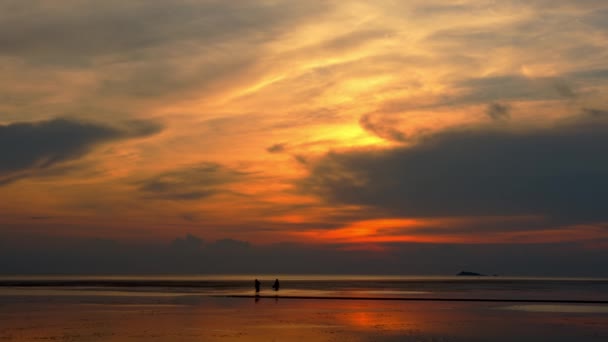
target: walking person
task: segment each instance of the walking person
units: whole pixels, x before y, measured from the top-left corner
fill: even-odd
[[[275,281],[272,287],[274,291],[279,291],[280,283],[279,285],[279,280],[277,279],[275,279]]]
[[[256,296],[258,296],[260,291],[260,285],[261,285],[260,281],[256,278],[254,282],[254,283],[255,288]]]

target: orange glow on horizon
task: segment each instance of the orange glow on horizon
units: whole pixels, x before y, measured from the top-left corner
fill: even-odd
[[[358,244],[372,246],[378,246],[385,243],[407,243],[411,242],[420,243],[494,244],[499,243],[554,243],[568,241],[580,241],[591,240],[598,237],[603,238],[608,238],[608,234],[603,227],[591,225],[587,226],[581,225],[536,230],[501,232],[485,232],[481,229],[476,229],[476,234],[460,233],[455,233],[451,230],[474,224],[504,222],[537,222],[545,220],[541,217],[533,216],[516,216],[514,217],[486,217],[452,218],[437,219],[433,218],[391,219],[382,219],[359,221],[344,227],[332,230],[319,230],[291,233],[296,237],[313,243],[346,244]],[[433,234],[425,233],[425,228],[441,229],[439,233]],[[410,231],[417,228],[415,232]]]

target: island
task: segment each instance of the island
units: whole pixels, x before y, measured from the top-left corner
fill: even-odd
[[[456,275],[459,276],[486,276],[486,275],[474,272],[465,271],[461,271],[461,272]]]

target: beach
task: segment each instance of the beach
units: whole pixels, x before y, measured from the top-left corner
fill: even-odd
[[[397,300],[384,297],[363,299],[307,298],[285,298],[270,290],[262,291],[262,296],[256,297],[252,290],[238,299],[223,292],[213,294],[162,288],[143,290],[138,287],[129,289],[89,287],[50,287],[46,286],[28,287],[3,286],[0,290],[0,341],[187,341],[488,341],[604,341],[608,339],[608,304],[523,302],[416,300]]]

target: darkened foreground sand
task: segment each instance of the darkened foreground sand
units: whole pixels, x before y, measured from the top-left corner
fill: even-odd
[[[220,298],[185,296],[169,298],[152,296],[148,297],[46,296],[0,297],[0,341],[252,341],[535,341],[608,341],[608,305],[536,305],[505,303],[386,301],[304,299],[244,298]]]

